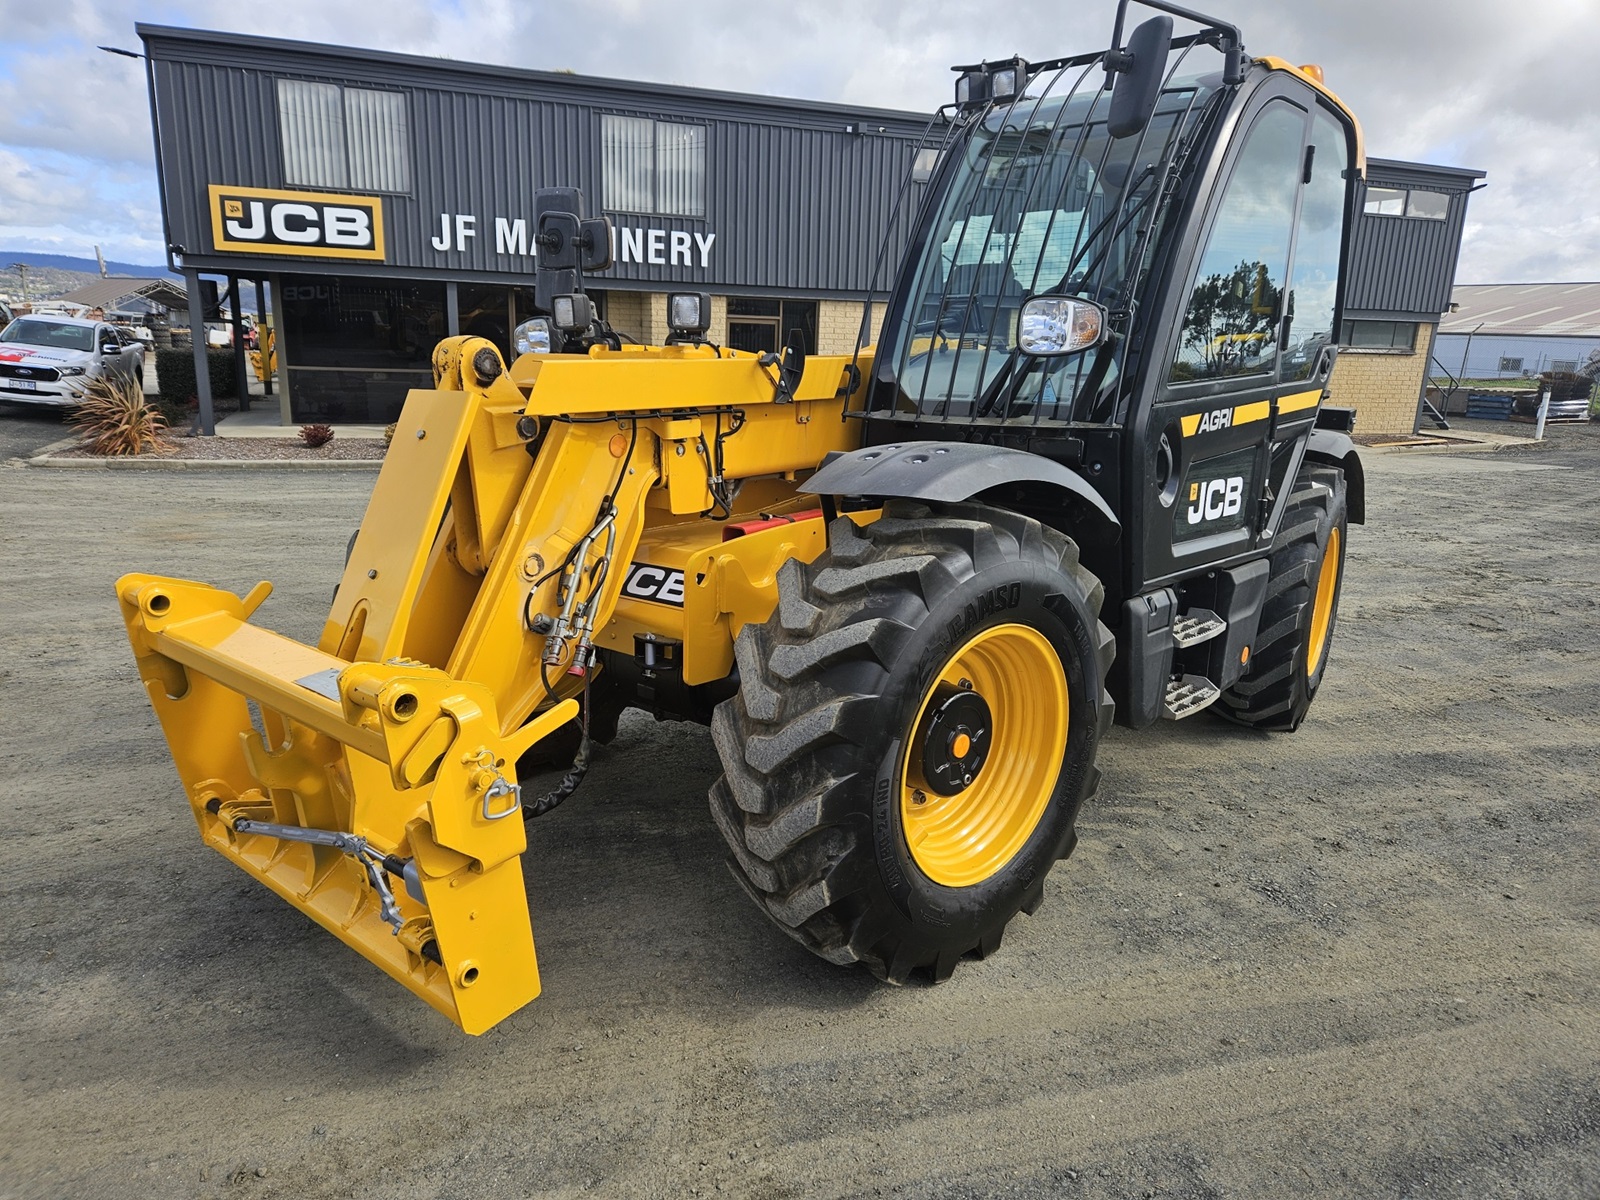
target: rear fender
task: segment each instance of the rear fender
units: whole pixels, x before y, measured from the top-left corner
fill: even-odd
[[[1352,524],[1365,524],[1365,487],[1363,466],[1351,438],[1345,433],[1315,427],[1310,435],[1305,456],[1307,460],[1341,468],[1346,476],[1348,521]]]

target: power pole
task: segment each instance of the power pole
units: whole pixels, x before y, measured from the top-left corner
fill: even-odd
[[[11,264],[11,267],[19,272],[21,282],[22,298],[21,303],[28,306],[27,272],[28,268],[26,264],[18,262]]]

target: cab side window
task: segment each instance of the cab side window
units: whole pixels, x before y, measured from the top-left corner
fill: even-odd
[[[1314,117],[1306,167],[1307,175],[1297,228],[1289,307],[1289,329],[1285,348],[1283,377],[1287,382],[1310,378],[1322,350],[1335,339],[1333,325],[1339,278],[1342,235],[1345,217],[1348,170],[1348,147],[1344,129],[1330,115],[1319,109]]]
[[[1284,101],[1274,101],[1260,113],[1235,164],[1192,284],[1170,379],[1177,384],[1249,375],[1272,375],[1277,365],[1291,235],[1295,220],[1296,195],[1303,169],[1306,111]]]

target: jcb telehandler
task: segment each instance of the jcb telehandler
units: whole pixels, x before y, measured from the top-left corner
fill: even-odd
[[[135,655],[205,841],[472,1033],[485,1031],[539,993],[522,862],[525,823],[569,795],[625,707],[708,723],[725,770],[709,797],[737,879],[779,928],[831,963],[861,963],[892,983],[995,951],[1012,916],[1040,904],[1047,871],[1075,846],[1074,817],[1097,786],[1096,748],[1114,715],[1133,728],[1207,709],[1259,729],[1294,730],[1323,682],[1350,523],[1363,521],[1363,483],[1345,412],[1325,408],[1362,148],[1359,126],[1314,68],[1246,55],[1237,28],[1166,2],[1123,43],[1124,0],[1110,51],[1032,64],[1020,58],[959,68],[955,102],[936,115],[903,190],[905,252],[875,346],[846,357],[737,353],[710,343],[707,295],[668,296],[668,345],[627,345],[596,316],[581,280],[609,263],[607,222],[584,219],[577,192],[541,192],[538,217],[540,319],[518,329],[514,362],[482,338],[450,337],[434,353],[435,388],[411,392],[315,649],[250,623],[270,585],[240,597],[200,583],[131,573],[115,585]],[[522,791],[517,764],[572,764],[548,794]],[[1175,38],[1173,16],[1200,26]]]

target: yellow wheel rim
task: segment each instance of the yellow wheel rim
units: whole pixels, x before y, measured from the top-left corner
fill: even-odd
[[[1340,568],[1340,530],[1335,526],[1330,532],[1321,563],[1315,596],[1305,667],[1307,679],[1312,678],[1321,667],[1327,648]]]
[[[909,851],[918,868],[933,882],[950,887],[972,886],[995,875],[1021,850],[1041,820],[1056,786],[1066,748],[1069,695],[1064,670],[1055,649],[1040,632],[1023,624],[1006,624],[987,629],[966,642],[946,664],[921,701],[901,765],[901,819]],[[930,705],[936,694],[952,689],[972,690],[987,703],[992,723],[987,757],[969,785],[955,795],[938,795],[922,778],[921,756]],[[957,733],[951,743],[959,758],[967,753],[966,733]]]

